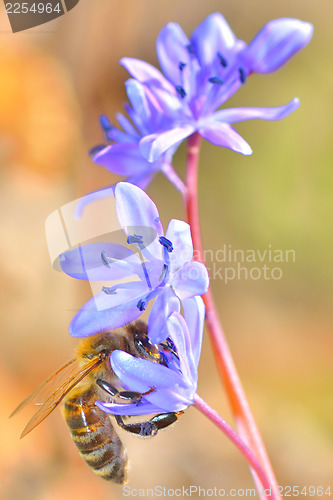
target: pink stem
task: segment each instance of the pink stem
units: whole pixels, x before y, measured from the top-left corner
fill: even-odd
[[[203,297],[206,308],[206,318],[211,340],[219,371],[224,383],[229,400],[240,435],[255,454],[264,470],[272,489],[278,492],[276,479],[261,437],[248,403],[235,366],[217,313],[212,294],[210,288]],[[186,203],[187,219],[190,225],[194,249],[197,260],[204,263],[204,256],[201,236],[198,201],[198,167],[201,137],[195,132],[188,140],[186,182],[187,190],[185,199]]]
[[[196,393],[194,396],[194,406],[212,421],[240,451],[255,472],[260,481],[261,485],[258,489],[263,498],[271,498],[272,500],[278,498],[275,494],[263,469],[254,453],[251,450],[228,423],[214,410]]]

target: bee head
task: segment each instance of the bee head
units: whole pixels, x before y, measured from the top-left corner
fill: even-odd
[[[114,342],[112,338],[111,332],[105,332],[89,337],[83,340],[79,346],[79,354],[84,358],[89,359],[93,359],[102,355],[105,359],[114,349]]]

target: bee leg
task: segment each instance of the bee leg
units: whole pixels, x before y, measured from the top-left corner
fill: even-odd
[[[159,430],[168,426],[172,424],[177,421],[179,417],[184,411],[180,411],[175,413],[173,412],[162,414],[157,415],[148,421],[144,422],[140,422],[132,424],[125,424],[121,415],[114,415],[116,419],[118,425],[125,430],[129,432],[143,436],[155,436]]]
[[[119,392],[116,388],[104,380],[98,379],[96,382],[98,386],[110,395],[114,397],[115,395],[116,397]]]
[[[98,386],[108,393],[110,395],[126,402],[136,404],[140,403],[142,397],[153,392],[156,388],[152,388],[147,391],[143,393],[136,392],[132,391],[119,391],[113,386],[106,381],[99,378],[96,382]]]

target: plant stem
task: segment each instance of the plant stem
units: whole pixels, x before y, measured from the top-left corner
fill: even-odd
[[[240,451],[255,472],[261,483],[259,490],[263,495],[263,490],[270,494],[263,497],[266,498],[277,499],[277,497],[274,492],[265,473],[256,456],[235,431],[217,412],[213,409],[197,394],[194,395],[194,406],[212,421]]]
[[[203,297],[206,308],[206,318],[211,340],[219,371],[224,383],[239,434],[256,456],[265,472],[265,473],[273,490],[278,491],[276,479],[261,437],[248,403],[235,366],[219,319],[210,288]],[[188,140],[186,183],[187,190],[185,200],[188,224],[190,224],[195,255],[197,260],[204,263],[204,257],[200,227],[198,199],[198,167],[201,137],[195,132]]]

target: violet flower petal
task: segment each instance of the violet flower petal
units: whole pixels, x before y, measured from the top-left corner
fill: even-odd
[[[86,302],[73,318],[69,326],[69,334],[75,337],[86,337],[103,331],[115,329],[133,321],[139,317],[141,313],[137,306],[137,299],[119,305],[115,307],[108,307],[107,298],[110,298],[103,292],[99,292],[97,295]],[[97,308],[96,303],[100,304],[103,301],[102,305],[105,305],[105,309]]]
[[[266,24],[249,45],[246,54],[247,63],[253,72],[266,73],[274,71],[278,69],[284,64],[298,51],[308,44],[312,36],[313,30],[313,26],[309,23],[290,18],[283,18],[274,20]]]
[[[179,64],[181,63],[186,66],[190,64],[190,55],[187,47],[191,44],[180,26],[175,23],[168,23],[161,31],[157,37],[156,46],[157,54],[161,68],[168,80],[174,85],[182,85],[182,72],[179,68]]]
[[[216,145],[225,147],[240,153],[244,155],[252,155],[252,150],[248,143],[228,124],[226,123],[219,122],[215,120],[207,120],[198,130],[199,134],[210,142]]]
[[[174,311],[167,320],[167,329],[168,335],[172,340],[176,349],[177,354],[179,359],[179,368],[182,373],[182,375],[190,381],[191,379],[190,375],[190,371],[189,364],[193,372],[194,364],[191,349],[191,343],[189,337],[189,333],[184,319],[180,313]]]
[[[132,124],[127,117],[126,117],[121,113],[116,113],[116,118],[119,124],[123,129],[128,136],[132,137],[135,142],[139,141],[140,139],[140,135],[133,125]]]
[[[184,315],[187,327],[189,332],[190,332],[192,353],[195,365],[198,366],[201,351],[205,316],[205,306],[203,300],[200,296],[196,296],[182,301],[182,306],[184,311]]]
[[[285,105],[277,107],[265,108],[255,107],[231,108],[218,111],[212,115],[212,119],[219,122],[233,123],[251,119],[278,120],[283,119],[298,108],[300,104],[299,98],[295,98]]]
[[[93,156],[93,161],[96,163],[105,167],[114,173],[126,176],[138,175],[141,171],[154,170],[154,164],[148,162],[141,154],[138,143],[116,143],[106,147]]]
[[[174,128],[165,131],[161,133],[152,134],[145,137],[140,141],[140,150],[143,156],[151,162],[155,162],[160,156],[170,148],[173,147],[193,133],[195,129],[192,125],[188,125],[184,124],[179,126],[175,125]]]
[[[195,261],[184,263],[183,265],[179,270],[172,274],[170,281],[170,283],[176,294],[181,300],[184,300],[195,296],[204,294],[207,290],[209,285],[209,278],[207,270],[204,264]]]
[[[155,300],[149,315],[148,322],[148,335],[150,340],[154,345],[163,342],[168,336],[166,329],[166,320],[171,313],[175,311],[180,312],[180,303],[178,298],[174,294],[168,285],[159,294]]]
[[[122,403],[104,403],[101,401],[96,401],[95,404],[103,411],[112,415],[126,415],[131,416],[160,414],[165,412],[164,409],[152,404],[147,401],[141,401],[139,405],[134,404]]]
[[[194,48],[201,66],[211,66],[216,59],[218,53],[227,57],[230,50],[235,46],[236,38],[233,32],[224,18],[220,13],[213,13],[204,20],[194,31],[191,38],[191,42]]]
[[[174,272],[177,269],[193,259],[193,245],[191,235],[191,230],[189,224],[185,222],[176,219],[172,219],[169,223],[167,230],[165,234],[165,237],[172,242],[173,247],[173,251],[169,254],[170,260],[170,272]]]
[[[130,73],[130,75],[142,83],[149,84],[153,83],[159,87],[164,89],[175,94],[175,89],[159,70],[150,64],[144,61],[133,58],[125,57],[120,60],[120,64]]]
[[[121,245],[105,242],[107,243],[93,243],[84,245],[64,253],[59,256],[59,261],[62,271],[68,275],[77,279],[93,281],[108,281],[132,277],[136,275],[143,279],[142,265],[138,255],[134,253],[128,248]],[[109,266],[107,267],[102,260],[102,252],[109,260]],[[116,261],[110,260],[115,258]]]
[[[143,85],[135,79],[128,79],[125,83],[127,95],[133,108],[135,109],[136,113],[141,119],[143,123],[150,123],[152,119],[152,114]],[[141,130],[142,133],[147,133],[147,130]]]
[[[144,191],[132,184],[121,182],[115,186],[115,201],[118,220],[125,233],[128,235],[136,234],[143,237],[143,247],[139,247],[145,255],[144,248],[146,247],[149,252],[157,259],[162,259],[163,249],[157,238],[163,235],[163,227],[160,221],[159,214],[155,204]],[[150,237],[154,232],[157,237],[148,239],[146,235]],[[137,234],[141,232],[146,234]]]
[[[193,402],[193,395],[191,396],[189,388],[181,374],[177,373],[161,364],[148,360],[137,358],[123,351],[117,350],[111,353],[110,360],[112,368],[117,376],[125,387],[132,391],[145,392],[154,386],[156,390],[148,395],[144,396],[144,399],[161,408],[165,411],[178,411],[186,407]]]

